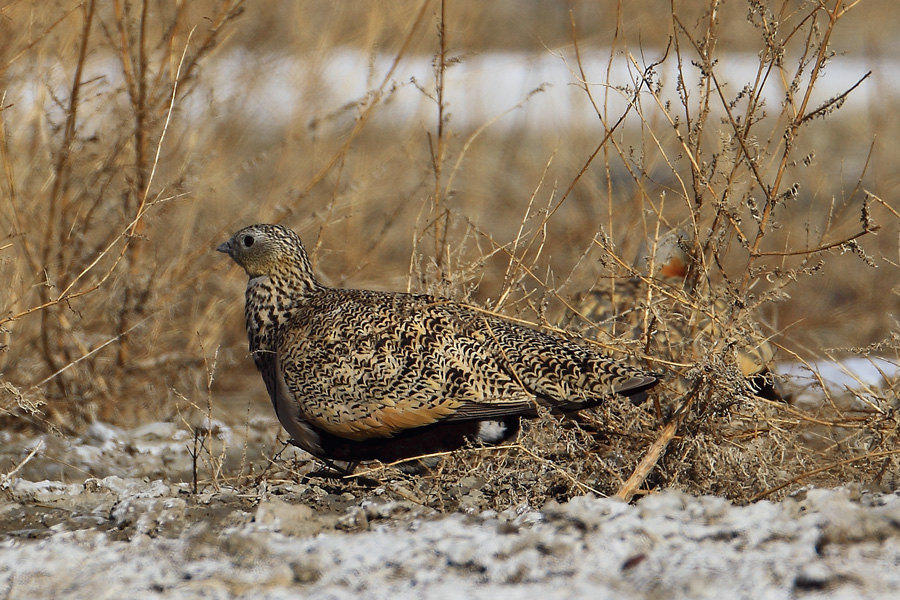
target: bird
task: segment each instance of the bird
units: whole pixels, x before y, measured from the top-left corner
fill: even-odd
[[[644,341],[645,350],[667,361],[684,362],[705,354],[707,348],[723,335],[723,324],[734,309],[724,298],[711,299],[709,292],[696,285],[692,290],[686,281],[691,260],[683,232],[671,231],[659,239],[654,258],[655,268],[653,273],[624,279],[615,279],[607,285],[600,285],[575,295],[563,326],[581,331],[583,335],[624,337]],[[729,333],[734,338],[733,350],[735,363],[753,393],[771,400],[784,400],[770,370],[775,354],[773,344],[750,323],[735,329]],[[689,386],[684,379],[672,378],[669,386],[684,393]]]
[[[471,443],[496,444],[516,438],[522,418],[535,418],[542,407],[553,413],[567,414],[599,405],[614,395],[632,397],[644,394],[659,381],[657,375],[564,336],[517,322],[477,307],[425,294],[326,287],[316,278],[300,236],[286,226],[257,223],[241,229],[217,248],[244,269],[249,278],[245,298],[245,317],[251,355],[263,379],[278,418],[293,444],[334,468],[350,473],[361,462],[397,463],[425,455],[453,451]]]

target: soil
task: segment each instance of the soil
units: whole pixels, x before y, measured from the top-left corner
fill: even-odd
[[[798,488],[780,502],[763,501],[741,506],[720,497],[690,495],[670,488],[629,504],[574,489],[561,501],[541,495],[542,503],[515,500],[499,511],[499,501],[523,497],[513,489],[503,490],[503,481],[530,480],[521,470],[501,479],[478,471],[454,472],[453,486],[432,474],[408,475],[391,469],[372,472],[362,479],[335,479],[315,475],[316,463],[290,448],[278,454],[275,419],[259,418],[238,429],[214,422],[207,445],[198,445],[188,430],[170,423],[152,423],[131,430],[95,423],[82,437],[3,432],[0,490],[0,596],[7,598],[286,598],[304,596],[323,598],[535,598],[700,598],[893,597],[900,584],[900,496],[856,483],[833,489]]]

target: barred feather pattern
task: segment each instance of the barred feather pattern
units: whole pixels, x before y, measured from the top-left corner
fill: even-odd
[[[278,225],[253,225],[239,231],[217,249],[227,253],[249,273],[245,311],[251,352],[281,422],[296,444],[319,458],[350,461],[375,459],[390,460],[461,447],[467,440],[495,442],[479,432],[497,430],[482,424],[499,425],[513,435],[518,430],[518,418],[535,416],[539,406],[565,413],[598,405],[613,394],[629,396],[643,393],[657,382],[656,376],[561,336],[512,322],[477,308],[426,295],[332,288],[321,285],[315,278],[301,240],[293,231]]]

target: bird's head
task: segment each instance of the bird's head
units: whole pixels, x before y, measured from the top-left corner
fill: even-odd
[[[244,269],[250,278],[265,276],[291,276],[314,282],[310,262],[299,236],[291,230],[280,225],[258,224],[240,229],[227,241],[218,246],[217,250],[227,254]]]

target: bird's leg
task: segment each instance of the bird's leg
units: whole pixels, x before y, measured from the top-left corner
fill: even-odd
[[[309,473],[309,476],[315,476],[334,479],[340,479],[352,474],[358,465],[358,462],[350,462],[343,466],[334,461],[324,458],[317,457],[323,464],[325,468]]]

